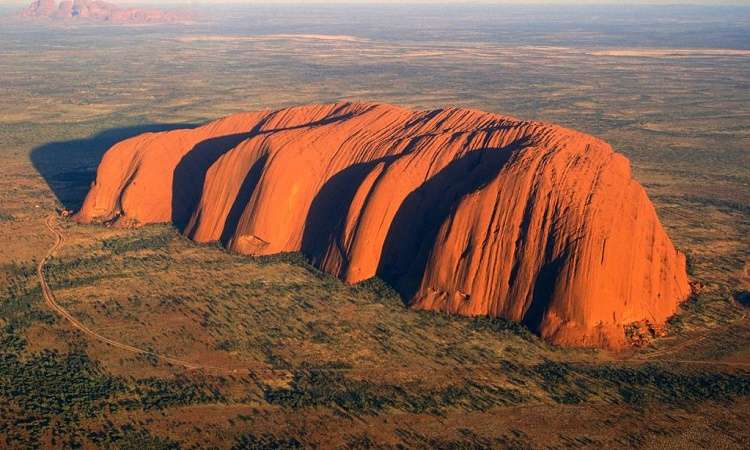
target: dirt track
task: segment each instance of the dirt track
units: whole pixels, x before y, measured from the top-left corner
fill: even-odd
[[[63,307],[56,302],[53,291],[50,288],[45,277],[44,269],[46,264],[65,241],[62,233],[56,225],[56,219],[54,215],[50,215],[46,220],[46,224],[48,228],[55,236],[55,241],[44,257],[37,265],[37,272],[40,282],[45,303],[54,311],[60,315],[65,319],[74,327],[92,338],[122,350],[133,353],[153,356],[171,364],[191,369],[210,368],[186,361],[156,353],[130,345],[108,338],[92,330],[80,322],[69,312]]]

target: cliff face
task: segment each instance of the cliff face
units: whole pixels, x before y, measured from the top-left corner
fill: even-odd
[[[156,9],[122,8],[111,3],[100,0],[64,0],[57,4],[56,0],[36,0],[17,14],[21,17],[31,18],[68,19],[82,19],[120,24],[138,24],[175,22],[189,20],[190,14],[180,11],[165,11]]]
[[[56,0],[35,0],[25,8],[18,13],[19,16],[26,17],[45,17],[49,16],[54,13],[57,9]]]
[[[107,152],[98,170],[97,177],[77,218],[83,222],[108,221],[121,225],[172,221],[197,242],[221,241],[234,251],[257,255],[300,250],[319,267],[351,284],[378,275],[399,290],[414,308],[440,310],[463,315],[492,315],[522,322],[547,339],[557,344],[618,347],[624,344],[624,325],[644,319],[659,327],[690,293],[683,255],[674,249],[642,187],[632,179],[628,161],[598,139],[564,128],[465,109],[413,111],[389,105],[343,102],[232,116],[195,129],[143,135],[119,143]]]

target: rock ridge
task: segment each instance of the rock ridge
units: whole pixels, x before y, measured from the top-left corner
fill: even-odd
[[[36,0],[17,14],[20,17],[34,19],[40,18],[58,20],[85,20],[97,22],[106,22],[114,24],[143,24],[181,22],[191,20],[191,15],[184,11],[167,11],[156,9],[126,8],[101,0],[63,0],[59,4],[54,0]]]

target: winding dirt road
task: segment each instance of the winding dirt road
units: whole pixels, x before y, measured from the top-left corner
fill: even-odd
[[[55,236],[55,241],[44,257],[37,265],[37,272],[40,282],[45,303],[54,311],[64,318],[75,328],[92,338],[117,348],[131,353],[149,355],[174,365],[181,366],[190,369],[222,369],[220,368],[204,366],[172,357],[160,354],[130,345],[108,338],[87,327],[79,321],[68,311],[56,302],[54,294],[47,282],[45,275],[45,265],[64,242],[64,236],[57,226],[55,215],[50,215],[46,220],[46,224],[48,228]]]

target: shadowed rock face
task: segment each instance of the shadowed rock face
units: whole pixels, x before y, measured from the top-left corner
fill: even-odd
[[[147,10],[136,8],[122,8],[116,5],[100,0],[64,0],[57,4],[55,0],[36,0],[26,8],[19,12],[18,16],[30,18],[71,19],[88,19],[94,21],[101,21],[122,24],[136,24],[173,22],[190,20],[189,14],[178,11]]]
[[[145,134],[119,143],[106,153],[98,169],[97,178],[76,218],[83,222],[113,222],[116,226],[174,221],[188,237],[201,242],[220,241],[236,252],[259,255],[300,250],[322,269],[352,284],[378,275],[398,289],[413,308],[439,310],[462,315],[492,315],[522,322],[556,344],[617,347],[625,344],[623,326],[642,319],[661,326],[690,293],[684,256],[671,245],[643,188],[632,178],[627,159],[596,138],[557,126],[465,109],[415,111],[382,104],[340,103],[234,115],[194,129]]]

